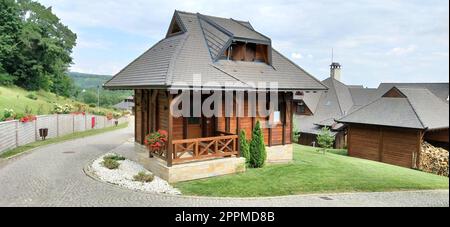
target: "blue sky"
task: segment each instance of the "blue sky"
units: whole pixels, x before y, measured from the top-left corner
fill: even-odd
[[[353,1],[331,0],[280,0],[276,1],[256,0],[232,0],[228,1],[194,0],[151,1],[147,0],[40,0],[45,6],[52,6],[53,10],[78,36],[78,43],[73,53],[74,63],[71,70],[80,72],[113,75],[158,41],[164,37],[175,9],[250,21],[259,32],[271,37],[274,47],[319,79],[326,79],[329,75],[329,65],[331,61],[331,48],[335,53],[335,60],[343,65],[343,82],[350,84],[360,84],[370,87],[377,87],[380,82],[449,82],[449,0],[357,0]]]

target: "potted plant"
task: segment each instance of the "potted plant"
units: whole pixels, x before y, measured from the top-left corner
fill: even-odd
[[[19,120],[21,123],[25,123],[32,122],[37,120],[37,117],[35,115],[29,114],[27,115],[26,115],[20,118]]]
[[[168,134],[167,131],[163,130],[158,130],[157,132],[151,133],[146,136],[144,142],[145,144],[148,148],[150,153],[150,157],[152,157],[152,154],[162,154],[162,153],[166,148],[168,138]]]

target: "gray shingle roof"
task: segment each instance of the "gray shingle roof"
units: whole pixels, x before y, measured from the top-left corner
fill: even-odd
[[[449,111],[449,106],[437,97],[427,89],[409,88],[398,88],[407,98],[383,97],[338,120],[338,122],[347,123],[351,123],[366,124],[388,126],[407,128],[424,129],[440,129],[449,127],[449,121],[448,117]]]
[[[239,22],[233,19],[229,19],[211,16],[203,16],[207,19],[218,25],[231,33],[234,37],[239,38],[246,39],[255,40],[263,42],[270,42],[270,39],[261,34],[245,25],[243,24],[246,22]],[[246,24],[249,25],[250,23]]]
[[[171,63],[188,35],[182,35],[170,37],[159,42],[131,63],[104,85],[109,88],[120,87],[145,86],[143,85],[154,86],[165,86],[166,84],[167,75],[171,66]]]
[[[411,105],[414,109],[422,122],[427,129],[440,129],[449,127],[449,105],[443,101],[433,94],[430,90],[421,88],[399,88],[401,92],[407,96],[409,101]]]
[[[448,103],[449,91],[449,83],[381,83],[378,89],[379,93],[379,96],[386,93],[389,90],[394,87],[403,88],[401,87],[414,88],[423,88],[427,89],[437,96],[439,98],[444,101]]]
[[[262,41],[269,41],[271,40],[255,31],[248,22],[175,11],[186,32],[182,34],[165,38],[137,59],[105,84],[105,88],[116,89],[127,89],[151,87],[172,88],[186,88],[194,85],[193,75],[201,75],[203,82],[214,82],[220,85],[211,85],[212,88],[223,87],[225,83],[234,84],[234,88],[254,88],[250,82],[257,83],[261,81],[279,81],[279,88],[283,90],[298,90],[302,89],[313,90],[325,90],[326,88],[323,84],[298,66],[273,49],[272,66],[255,62],[236,62],[224,60],[214,61],[220,53],[220,49],[226,47],[225,43],[231,43],[226,39],[231,35],[247,39],[256,39]]]
[[[115,107],[115,108],[123,110],[130,110],[135,106],[134,103],[130,102],[127,102],[123,101],[113,106]]]
[[[305,94],[303,100],[304,102],[308,107],[313,114],[316,113],[317,108],[321,97],[322,96],[322,92],[319,92],[313,93],[310,92]]]

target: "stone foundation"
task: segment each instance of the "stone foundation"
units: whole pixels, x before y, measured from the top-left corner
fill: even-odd
[[[266,147],[267,155],[267,163],[271,164],[282,163],[289,163],[293,161],[293,143],[288,145],[274,146],[270,147]]]
[[[138,144],[135,144],[134,155],[127,155],[127,157],[137,162],[157,176],[171,183],[173,183],[198,179],[207,178],[224,175],[246,172],[245,159],[235,157],[210,160],[183,164],[173,165],[172,167],[168,167],[165,161],[155,157],[150,159],[146,148]]]

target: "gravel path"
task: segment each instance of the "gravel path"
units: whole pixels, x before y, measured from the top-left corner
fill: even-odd
[[[449,190],[433,191],[376,193],[360,193],[317,195],[306,195],[271,198],[248,199],[210,198],[187,197],[167,195],[152,194],[144,192],[133,191],[97,181],[89,177],[83,172],[83,168],[91,161],[119,146],[133,136],[133,128],[129,128],[87,138],[72,141],[41,148],[21,157],[5,162],[0,162],[0,206],[173,206],[177,207],[194,206],[247,206],[251,207],[262,206],[276,206],[280,207],[291,206],[444,206],[449,207]]]

